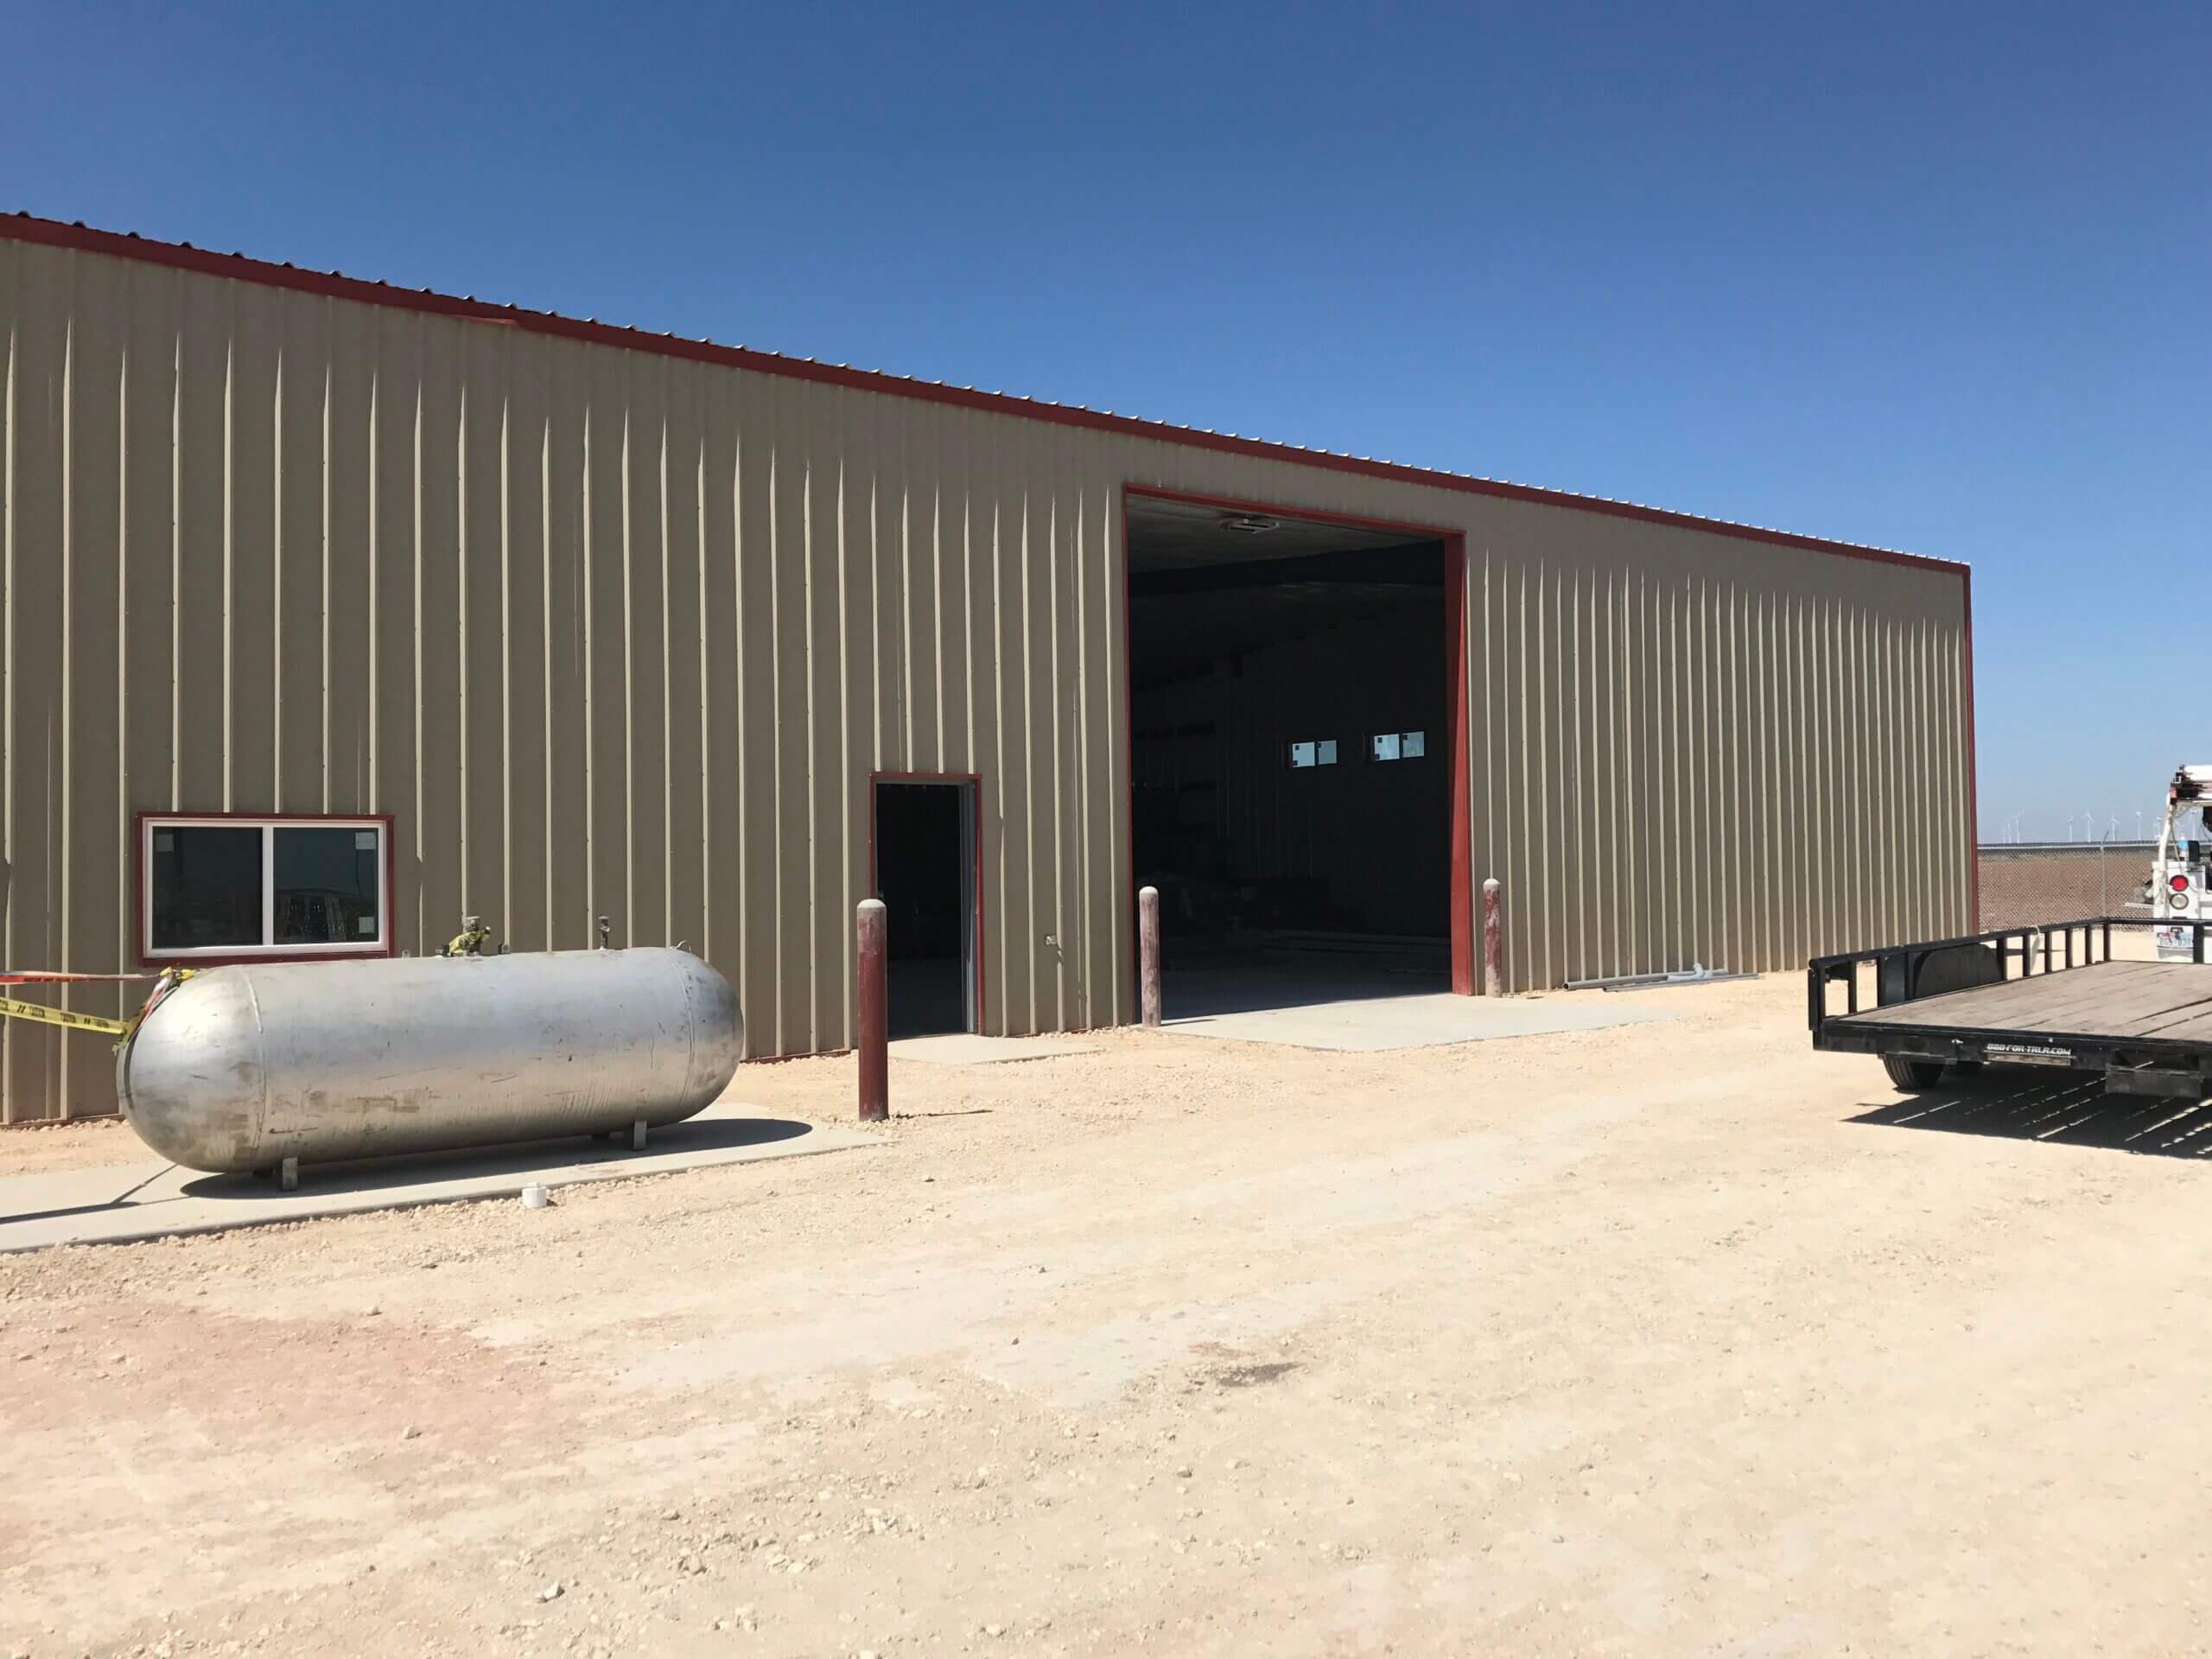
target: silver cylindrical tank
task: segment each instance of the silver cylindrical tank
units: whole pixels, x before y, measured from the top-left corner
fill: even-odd
[[[653,1128],[684,1120],[712,1103],[729,1084],[740,1059],[743,1023],[734,990],[718,972],[689,952],[666,947],[235,967],[208,969],[176,985],[158,1002],[118,1058],[118,1085],[124,1115],[152,1149],[181,1166],[213,1173],[270,1168],[287,1158],[324,1161],[626,1129],[640,1119]]]

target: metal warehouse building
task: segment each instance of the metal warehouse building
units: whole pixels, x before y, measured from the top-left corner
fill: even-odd
[[[1474,889],[1491,874],[1505,885],[1511,988],[1690,964],[1769,969],[1889,938],[1963,932],[1974,918],[1970,609],[1959,564],[573,320],[24,218],[0,219],[0,454],[4,454],[0,900],[6,967],[117,973],[155,963],[434,951],[474,912],[517,949],[586,947],[604,915],[613,943],[688,942],[736,983],[756,1057],[836,1049],[853,1041],[852,907],[879,887],[892,906],[894,1022],[1007,1034],[1109,1026],[1135,1018],[1135,887],[1162,888],[1172,970],[1284,976],[1387,957],[1408,988],[1474,990]],[[111,1111],[108,1039],[2,1020],[6,1120]],[[137,987],[87,986],[71,1007],[127,1013]]]

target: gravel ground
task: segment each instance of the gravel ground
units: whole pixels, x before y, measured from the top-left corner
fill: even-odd
[[[154,1156],[118,1118],[111,1117],[70,1123],[54,1122],[13,1126],[0,1133],[0,1177],[144,1162]]]
[[[1381,1055],[1331,1055],[1126,1032],[1085,1055],[996,1068],[893,1067],[899,1118],[865,1151],[567,1190],[546,1211],[502,1201],[0,1260],[9,1446],[0,1491],[0,1653],[362,1655],[1537,1654],[2183,1653],[2205,1649],[2200,1540],[2212,1465],[2204,1172],[2142,1113],[2041,1084],[1901,1103],[1873,1061],[1809,1052],[1798,978],[1645,995],[1682,1015],[1669,1024]],[[849,1110],[849,1058],[747,1068],[738,1089],[766,1110],[823,1118]],[[0,1166],[125,1149],[118,1130],[94,1125],[0,1138]]]

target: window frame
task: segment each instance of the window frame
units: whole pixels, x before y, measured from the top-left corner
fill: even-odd
[[[1370,732],[1368,736],[1366,759],[1369,765],[1393,765],[1421,760],[1429,757],[1426,743],[1427,728],[1397,731]],[[1397,752],[1386,755],[1376,753],[1376,746],[1385,739],[1395,740]],[[1409,737],[1421,739],[1421,752],[1409,755],[1404,753],[1404,741]]]
[[[1333,737],[1289,740],[1283,745],[1284,769],[1292,772],[1319,769],[1337,766],[1339,762],[1341,745],[1338,740]],[[1316,751],[1314,760],[1301,766],[1295,758],[1295,751],[1299,745],[1311,743]],[[1320,747],[1325,743],[1338,753],[1332,753],[1325,759],[1320,756]]]
[[[136,944],[141,965],[205,966],[388,958],[398,954],[393,904],[396,884],[395,819],[390,813],[343,814],[266,812],[142,810],[136,815]],[[264,935],[274,926],[274,830],[289,826],[374,829],[379,836],[378,909],[379,937],[366,943],[275,944],[155,949],[150,941],[153,833],[158,829],[200,827],[253,828],[263,829],[262,878]]]

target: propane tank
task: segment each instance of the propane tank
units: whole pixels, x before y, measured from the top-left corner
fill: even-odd
[[[711,966],[682,950],[648,948],[219,967],[198,973],[162,995],[118,1056],[118,1090],[127,1121],[155,1152],[188,1168],[221,1173],[272,1169],[287,1159],[324,1161],[658,1127],[684,1120],[717,1099],[734,1074],[742,1046],[742,1020],[733,988]]]

